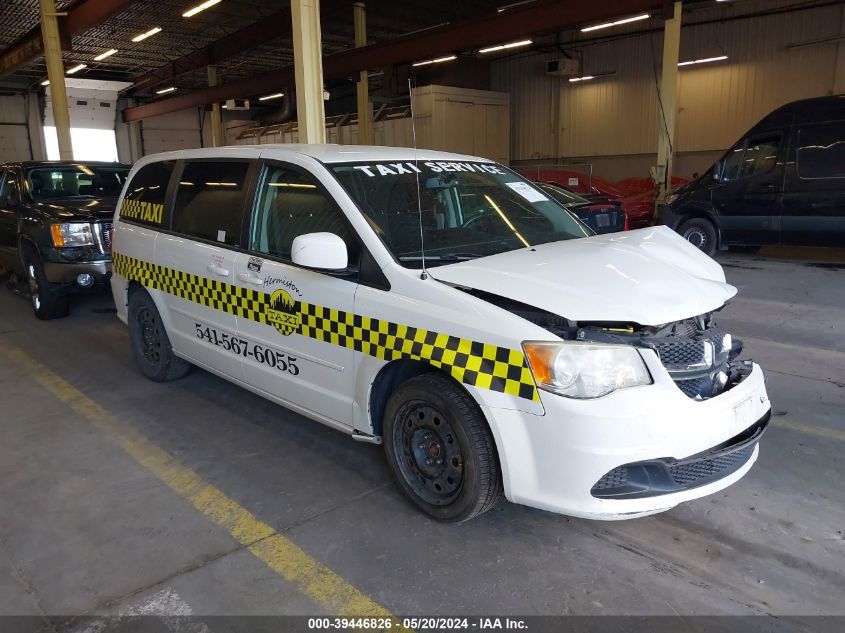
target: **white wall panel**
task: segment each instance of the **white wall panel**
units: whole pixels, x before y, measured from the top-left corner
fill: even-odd
[[[789,44],[833,37],[843,32],[843,8],[841,4],[744,19],[685,26],[681,38],[681,59],[728,54],[729,61],[683,68],[681,72],[676,143],[678,153],[697,152],[700,157],[726,148],[766,113],[791,100],[831,94],[845,68],[837,66],[838,44],[831,44],[787,50]],[[547,53],[522,55],[492,64],[492,89],[511,93],[511,160],[534,160],[561,157],[602,157],[644,155],[656,153],[658,110],[654,68],[659,68],[662,51],[662,32],[585,45],[576,50],[582,57],[582,74],[615,73],[592,81],[574,83],[545,75],[545,61],[562,55]],[[735,7],[718,6],[685,14],[685,21],[709,21],[737,13],[796,5],[795,0],[736,3]],[[568,32],[563,37],[564,41],[577,36]]]
[[[0,161],[28,160],[32,158],[29,135],[27,124],[27,100],[22,96],[0,96]]]

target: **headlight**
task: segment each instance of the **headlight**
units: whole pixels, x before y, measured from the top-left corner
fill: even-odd
[[[667,204],[673,204],[679,197],[680,196],[676,193],[671,193],[666,197],[665,202]]]
[[[596,398],[623,388],[652,384],[652,379],[638,351],[633,347],[622,345],[605,345],[575,342],[556,343],[542,342],[524,342],[523,347],[536,383],[542,389],[571,398]]]
[[[74,247],[95,245],[94,238],[91,225],[87,223],[64,223],[64,224],[51,224],[51,233],[53,242],[56,247]]]

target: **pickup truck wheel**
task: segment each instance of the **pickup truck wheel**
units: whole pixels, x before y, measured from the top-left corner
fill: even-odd
[[[42,320],[48,320],[66,317],[69,313],[69,302],[67,297],[60,294],[57,287],[47,281],[40,258],[31,249],[27,249],[23,262],[26,274],[32,308],[36,317]]]
[[[693,218],[685,222],[678,228],[678,232],[688,241],[702,251],[711,256],[715,255],[717,244],[717,235],[715,226],[708,220],[701,218]]]
[[[187,374],[191,367],[190,363],[178,357],[174,353],[159,313],[150,295],[144,290],[137,290],[130,295],[128,309],[128,321],[131,347],[137,364],[146,377],[155,382],[175,380]]]
[[[502,485],[494,442],[484,417],[477,405],[462,388],[444,375],[432,372],[412,378],[399,386],[388,401],[384,418],[384,443],[388,463],[403,493],[430,517],[447,522],[462,522],[473,518],[492,508],[502,495]]]

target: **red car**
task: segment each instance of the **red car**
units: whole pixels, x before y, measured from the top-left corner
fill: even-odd
[[[654,183],[650,177],[634,177],[618,181],[617,186],[627,190],[629,195],[632,195],[641,193],[654,191]],[[681,177],[673,176],[671,179],[671,190],[689,182],[689,179]]]
[[[654,192],[640,193],[632,196],[631,192],[621,187],[616,183],[601,177],[588,175],[578,171],[545,166],[515,168],[521,175],[535,182],[549,182],[557,184],[569,190],[579,194],[594,202],[611,201],[620,201],[626,214],[629,229],[643,228],[652,224],[654,213]]]

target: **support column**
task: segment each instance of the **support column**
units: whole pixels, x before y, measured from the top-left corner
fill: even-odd
[[[675,147],[675,132],[677,111],[678,75],[679,51],[682,9],[682,2],[674,2],[672,19],[665,19],[661,83],[658,104],[658,152],[656,173],[654,175],[658,187],[657,204],[662,204],[671,187],[672,164]]]
[[[212,142],[214,147],[219,147],[226,144],[225,133],[222,121],[222,112],[220,103],[215,101],[212,105],[211,119],[212,127]],[[207,68],[208,83],[209,87],[215,87],[218,83],[218,70],[216,65],[209,65]]]
[[[299,143],[326,143],[324,102],[323,97],[324,86],[323,79],[320,22],[319,0],[291,0],[294,53],[294,63],[296,90]]]
[[[370,145],[374,144],[372,121],[372,113],[369,100],[369,93],[368,70],[361,70],[357,88],[358,136],[358,145]],[[354,8],[355,46],[360,47],[367,45],[366,13],[366,8],[364,2],[356,2]]]
[[[45,59],[47,68],[54,123],[56,128],[60,159],[65,160],[73,160],[73,154],[70,131],[70,123],[61,47],[55,4],[54,0],[39,0],[40,4],[41,29]]]

